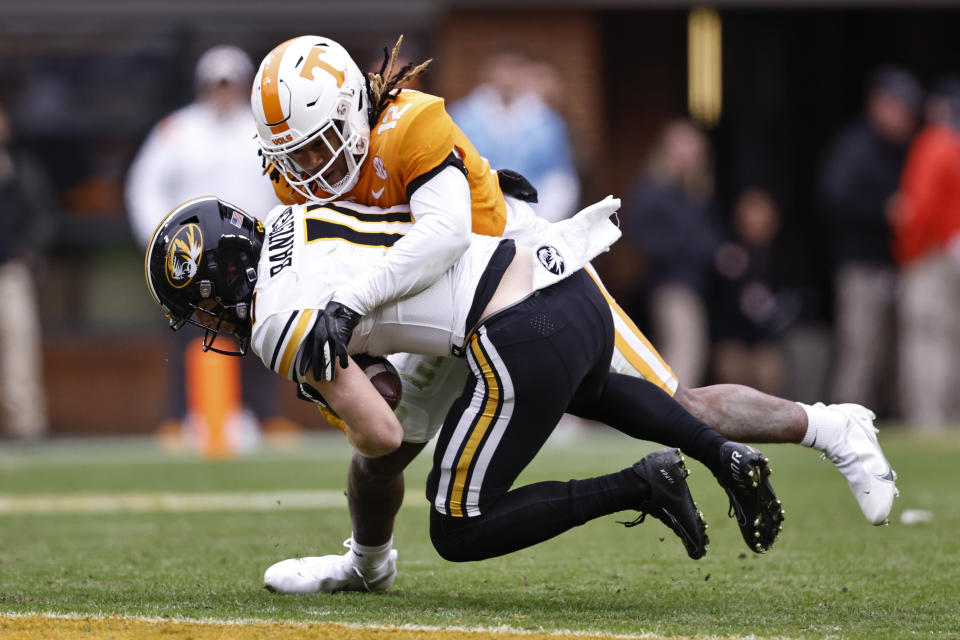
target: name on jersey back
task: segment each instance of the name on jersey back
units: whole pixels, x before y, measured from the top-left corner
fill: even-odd
[[[294,237],[294,216],[292,207],[287,207],[280,215],[272,226],[268,235],[268,256],[270,267],[270,276],[274,277],[283,269],[292,264]]]

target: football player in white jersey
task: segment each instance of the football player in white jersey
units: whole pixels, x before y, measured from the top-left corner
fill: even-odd
[[[337,371],[323,353],[343,349],[355,324],[373,307],[428,285],[456,260],[469,232],[515,238],[520,243],[534,243],[549,223],[536,217],[524,200],[536,195],[527,183],[505,171],[493,171],[449,118],[439,97],[398,88],[426,65],[391,74],[389,65],[366,81],[345,49],[326,37],[306,36],[282,43],[263,60],[254,82],[252,100],[261,147],[278,196],[284,203],[323,202],[345,197],[362,204],[386,206],[409,204],[417,231],[408,235],[374,268],[342,285],[314,324],[317,371]],[[612,369],[656,383],[691,413],[733,440],[759,442],[797,442],[823,451],[845,476],[866,518],[873,524],[885,523],[896,494],[895,477],[877,442],[872,412],[857,405],[801,405],[738,385],[717,385],[693,390],[679,383],[670,368],[611,297],[600,288],[613,312],[616,335]],[[395,453],[373,459],[357,454],[351,464],[348,493],[353,529],[349,552],[339,558],[338,576],[357,573],[356,556],[392,545],[393,518],[402,501],[403,469],[434,434],[466,375],[462,360],[409,355],[390,357],[404,377],[402,416],[405,443]],[[356,580],[338,585],[333,577],[323,583],[325,589],[356,588]]]
[[[444,419],[426,492],[431,502],[431,538],[440,555],[453,561],[480,560],[534,545],[593,518],[631,508],[641,511],[638,525],[649,512],[675,531],[694,560],[706,553],[706,527],[685,485],[686,467],[676,448],[657,451],[628,468],[596,478],[511,487],[566,411],[594,419],[630,417],[627,434],[680,447],[711,469],[735,507],[746,543],[757,552],[767,551],[779,533],[783,512],[768,480],[767,458],[752,448],[728,440],[691,416],[656,386],[638,378],[609,372],[614,343],[613,316],[598,284],[582,267],[621,235],[609,219],[620,203],[611,197],[552,227],[533,248],[495,237],[475,235],[463,255],[427,289],[371,309],[352,332],[344,352],[334,355],[342,368],[336,378],[311,367],[314,320],[343,282],[370,267],[414,226],[408,208],[380,209],[349,204],[278,206],[267,216],[266,224],[213,197],[191,200],[170,213],[155,233],[147,252],[145,270],[149,289],[177,329],[189,323],[205,328],[204,346],[215,350],[216,335],[229,332],[240,340],[240,355],[250,346],[266,366],[294,382],[342,418],[343,431],[360,454],[373,458],[392,454],[403,442],[403,427],[348,354],[417,353],[430,356],[464,355],[472,373]],[[287,559],[267,569],[266,587],[284,593],[326,592],[340,556]],[[358,582],[357,588],[384,589],[393,584],[397,554],[386,548],[362,555],[363,570],[334,579]]]

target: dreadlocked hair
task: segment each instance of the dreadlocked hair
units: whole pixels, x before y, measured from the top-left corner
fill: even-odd
[[[426,69],[433,59],[431,58],[417,65],[412,62],[408,63],[394,73],[394,69],[403,39],[403,34],[398,39],[391,52],[384,47],[384,58],[379,71],[368,73],[365,81],[369,104],[368,116],[370,127],[373,128],[376,122],[387,106],[402,89],[402,85],[410,82],[422,74]]]

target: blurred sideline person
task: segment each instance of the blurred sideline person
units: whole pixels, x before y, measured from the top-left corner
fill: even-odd
[[[164,118],[150,132],[130,167],[126,187],[127,209],[132,230],[142,247],[146,247],[160,220],[176,206],[185,200],[214,193],[249,210],[267,210],[276,203],[270,186],[264,181],[256,153],[255,131],[248,100],[253,68],[250,58],[244,51],[234,46],[220,45],[207,50],[197,61],[194,80],[196,101]],[[259,368],[247,365],[241,372],[244,402],[250,405],[234,417],[243,449],[256,442],[258,421],[274,420],[274,381]],[[188,414],[183,350],[187,347],[183,334],[170,334],[167,338],[170,393],[168,413],[160,428],[192,435],[200,428]]]
[[[492,167],[512,169],[527,178],[537,191],[537,202],[532,205],[537,214],[550,220],[564,219],[573,214],[578,202],[580,190],[569,133],[562,117],[536,89],[542,86],[547,92],[557,71],[545,63],[540,63],[517,51],[502,51],[491,56],[482,66],[480,83],[466,96],[450,105],[449,114]]]
[[[418,293],[373,308],[334,357],[342,368],[332,380],[318,355],[317,333],[304,331],[327,302],[353,275],[375,268],[376,259],[398,249],[382,237],[410,232],[414,224],[407,205],[383,209],[342,202],[320,205],[277,206],[262,222],[215,198],[191,201],[176,209],[159,228],[146,254],[146,277],[154,299],[163,306],[175,328],[190,323],[203,328],[211,346],[222,333],[241,340],[240,356],[249,344],[265,366],[299,385],[302,394],[328,407],[357,451],[368,458],[388,455],[403,445],[403,426],[350,355],[410,352],[443,357],[460,350],[472,372],[444,418],[427,486],[433,544],[442,557],[452,561],[482,560],[529,547],[597,517],[632,508],[642,511],[634,526],[649,512],[679,535],[691,559],[706,554],[706,526],[686,486],[686,467],[676,448],[659,451],[620,471],[595,478],[512,487],[516,479],[541,448],[565,411],[598,420],[631,418],[630,436],[678,446],[712,470],[738,511],[744,541],[757,553],[770,549],[781,527],[782,508],[768,481],[767,458],[750,447],[727,440],[686,412],[652,382],[609,372],[614,340],[613,315],[598,284],[582,267],[620,237],[609,217],[620,205],[612,197],[585,209],[567,224],[548,229],[537,249],[492,236],[470,235],[469,246],[443,275]],[[338,556],[289,559],[271,566],[264,575],[267,588],[284,593],[314,593],[326,582],[350,580],[370,589],[387,589],[396,577],[396,553],[377,549],[363,556],[366,572],[329,576],[329,569],[343,569]]]
[[[796,320],[801,310],[803,300],[797,292],[785,290],[778,281],[776,248],[774,242],[780,229],[781,215],[770,192],[758,187],[751,187],[742,191],[735,203],[732,222],[733,237],[722,245],[716,254],[714,262],[715,274],[710,313],[713,348],[713,370],[716,381],[748,385],[770,394],[782,393],[785,375],[784,355],[777,338]]]
[[[526,201],[533,195],[530,185],[520,175],[493,171],[447,115],[441,98],[401,88],[425,69],[428,63],[393,70],[400,42],[378,72],[365,79],[348,53],[336,42],[320,36],[305,36],[284,42],[267,55],[255,76],[252,100],[265,167],[281,202],[313,206],[339,199],[370,206],[408,205],[414,224],[403,236],[387,235],[394,248],[337,289],[308,331],[317,336],[314,343],[346,347],[354,330],[377,305],[422,291],[448,269],[469,245],[469,232],[510,238],[533,247],[552,224],[536,215]],[[895,493],[894,476],[877,443],[871,413],[860,406],[801,405],[734,384],[693,389],[679,384],[671,369],[604,289],[613,314],[616,335],[612,370],[649,380],[674,397],[689,412],[731,440],[758,442],[797,442],[824,452],[844,475],[866,518],[875,525],[886,521]],[[468,370],[461,359],[398,354],[390,357],[403,379],[403,398],[397,413],[404,427],[404,442],[397,451],[374,459],[355,452],[350,465],[347,494],[353,528],[346,555],[334,557],[330,579],[321,579],[317,590],[365,589],[358,558],[392,552],[393,521],[403,499],[403,470],[439,429],[450,403],[462,389]],[[608,422],[612,427],[629,431],[631,426]]]
[[[909,151],[901,180],[897,211],[893,225],[896,257],[900,268],[899,311],[900,403],[904,418],[910,426],[920,428],[940,428],[960,420],[960,400],[956,397],[960,383],[960,129],[960,77],[946,78],[933,91],[927,102],[927,126],[918,134]]]
[[[54,203],[49,195],[53,192],[41,167],[31,158],[16,148],[12,126],[5,109],[0,105],[0,294],[4,302],[0,317],[0,419],[4,435],[17,438],[34,439],[47,434],[48,424],[43,378],[41,324],[34,282],[31,269],[52,238]]]
[[[864,117],[846,127],[833,142],[822,168],[819,187],[821,204],[830,223],[833,237],[837,359],[833,387],[835,400],[883,407],[888,413],[891,409],[882,399],[891,398],[895,351],[894,302],[896,275],[891,249],[890,221],[908,144],[916,126],[922,88],[912,74],[900,67],[882,67],[873,72],[868,83]]]
[[[690,120],[678,119],[666,125],[648,162],[648,166],[624,211],[625,230],[648,267],[648,275],[642,281],[656,344],[679,378],[691,385],[700,385],[705,378],[709,357],[709,327],[706,300],[714,256],[722,241],[722,224],[713,204],[713,175],[710,145],[705,133]]]

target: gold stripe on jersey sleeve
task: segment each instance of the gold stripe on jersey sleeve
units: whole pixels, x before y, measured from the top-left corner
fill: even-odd
[[[475,333],[471,341],[470,349],[485,382],[485,398],[482,411],[457,462],[455,479],[450,493],[450,515],[454,517],[464,517],[464,508],[466,479],[480,444],[491,425],[496,419],[499,413],[501,392],[497,378],[489,361],[479,346],[479,334]]]
[[[279,372],[290,379],[295,379],[290,369],[304,334],[312,325],[311,321],[316,311],[312,309],[301,311],[301,315],[289,340],[282,356]]]

